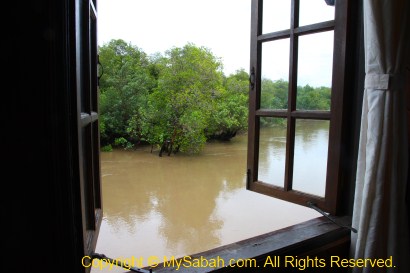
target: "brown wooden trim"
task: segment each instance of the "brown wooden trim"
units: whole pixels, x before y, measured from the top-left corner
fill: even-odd
[[[286,155],[285,162],[285,172],[284,189],[288,191],[292,190],[293,178],[294,160],[295,138],[295,120],[290,113],[296,109],[297,93],[297,84],[298,56],[298,37],[294,34],[293,30],[298,27],[299,21],[299,1],[293,0],[291,6],[291,28],[290,45],[289,68],[288,102],[287,123]]]
[[[75,110],[78,118],[77,123],[78,153],[81,209],[82,219],[82,232],[84,247],[84,254],[87,255],[93,252],[95,248],[97,240],[99,227],[102,219],[102,214],[100,167],[99,148],[100,150],[98,120],[98,89],[97,66],[97,12],[92,1],[76,1],[76,20],[75,24],[76,34],[75,54],[76,56],[76,72],[77,80],[76,89],[77,109]]]
[[[336,1],[335,8],[336,8],[335,19],[336,23],[334,33],[333,75],[332,82],[331,118],[329,132],[328,161],[326,183],[326,189],[325,193],[326,199],[326,205],[323,209],[334,215],[338,214],[338,208],[340,193],[342,174],[341,157],[343,153],[342,141],[343,133],[343,112],[349,110],[344,104],[346,61],[346,48],[348,13],[349,1]]]
[[[325,217],[320,217],[282,229],[264,234],[210,250],[190,255],[193,259],[202,257],[207,260],[214,259],[218,257],[228,263],[230,259],[255,259],[257,268],[253,268],[247,267],[243,268],[226,266],[220,268],[198,267],[182,267],[178,270],[183,273],[228,272],[293,272],[302,271],[295,268],[292,269],[281,266],[276,268],[264,267],[267,256],[282,256],[305,257],[309,255],[315,256],[326,253],[330,248],[342,245],[346,246],[350,240],[350,231],[330,223]],[[175,272],[176,268],[159,264],[154,268],[152,268],[154,273],[162,273]],[[344,224],[349,225],[349,219],[346,217],[337,219]],[[333,253],[343,257],[347,253]],[[321,272],[327,272],[331,269],[327,267]],[[314,271],[320,270],[320,268],[315,268]],[[181,256],[176,259],[181,259]],[[149,269],[149,266],[144,269]]]
[[[274,33],[263,34],[259,36],[258,36],[257,40],[260,42],[265,42],[277,40],[287,38],[289,38],[291,34],[291,31],[289,30],[281,30],[283,31],[272,32]]]
[[[295,127],[296,129],[295,119],[293,118],[289,115],[288,117],[287,130],[286,148],[285,169],[285,176],[284,187],[286,191],[288,191],[292,190],[293,180],[294,161],[295,141]]]
[[[260,75],[261,65],[261,44],[257,40],[258,35],[260,35],[262,31],[262,0],[252,0],[251,17],[251,27],[250,66],[250,71],[254,70],[255,76],[255,82],[254,87],[249,89],[249,106],[248,129],[248,139],[247,162],[247,172],[251,181],[257,181],[259,148],[259,121],[255,114],[256,109],[260,108],[260,93],[261,79]]]
[[[303,26],[295,28],[293,32],[299,36],[304,35],[318,33],[322,32],[327,31],[333,30],[335,26],[335,21],[333,20],[329,20],[331,21],[322,22],[314,24],[308,25]]]
[[[281,117],[286,118],[288,115],[288,111],[286,110],[276,110],[264,109],[260,109],[255,112],[256,116],[261,117]]]
[[[292,111],[291,116],[295,118],[311,119],[320,120],[328,120],[331,118],[331,114],[330,111],[312,110],[295,110],[297,111]]]
[[[312,202],[316,204],[320,208],[324,208],[326,204],[325,202],[325,198],[302,192],[294,190],[287,190],[283,188],[260,181],[250,183],[249,189],[253,191],[269,196],[304,206],[308,207],[308,202]]]
[[[337,1],[335,9],[335,19],[305,26],[299,27],[299,1],[292,0],[291,13],[291,29],[279,31],[261,35],[262,23],[262,1],[253,0],[252,5],[251,50],[251,67],[255,68],[256,77],[258,81],[250,95],[248,154],[248,168],[251,174],[248,189],[256,190],[275,197],[301,204],[307,201],[306,196],[292,190],[293,163],[295,138],[295,125],[297,119],[330,120],[329,133],[328,158],[326,182],[325,199],[316,200],[318,207],[325,211],[336,214],[339,201],[341,173],[341,165],[343,133],[342,127],[343,119],[343,114],[346,109],[343,103],[343,97],[345,82],[346,53],[347,13],[348,1]],[[309,111],[296,109],[298,66],[298,36],[311,34],[334,30],[334,47],[332,80],[331,111]],[[284,38],[290,38],[289,74],[288,109],[259,109],[260,103],[261,46],[263,42]],[[284,189],[279,190],[271,186],[256,186],[258,167],[259,141],[259,117],[266,117],[287,118],[287,133],[285,174]]]
[[[290,111],[290,116],[294,118],[306,119],[325,120],[329,120],[331,117],[331,112],[329,111],[315,110],[296,110],[291,112]],[[258,109],[260,110],[256,110],[255,115],[261,117],[288,117],[289,113],[287,110],[280,110],[262,109]]]
[[[314,24],[302,26],[300,27],[295,27],[294,29],[290,29],[278,31],[270,33],[266,33],[258,36],[257,40],[260,42],[266,42],[283,39],[292,37],[290,36],[295,34],[299,36],[317,33],[333,30],[335,26],[335,21],[333,20],[329,20],[331,21],[322,22]]]

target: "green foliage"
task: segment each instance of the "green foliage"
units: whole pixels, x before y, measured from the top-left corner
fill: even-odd
[[[235,133],[246,130],[248,121],[247,117],[248,113],[248,103],[249,81],[249,75],[242,69],[225,79],[224,88],[218,90],[214,96],[212,103],[213,110],[210,119],[208,130],[208,136],[212,138],[223,139],[229,139],[237,134]]]
[[[155,87],[155,78],[151,75],[152,69],[147,56],[141,49],[125,43],[123,40],[111,40],[109,43],[99,48],[100,61],[104,68],[104,74],[100,81],[100,107],[102,128],[101,141],[103,145],[111,143],[117,138],[122,137],[126,137],[133,141],[140,141],[141,121],[150,91]]]
[[[288,109],[288,82],[282,80],[273,81],[269,79],[262,79],[261,89],[261,108],[266,109]],[[319,87],[315,88],[308,85],[302,87],[298,86],[297,91],[297,110],[330,110],[330,103],[331,91],[329,87]]]
[[[302,87],[298,87],[297,109],[304,110],[330,110],[330,104],[331,92],[330,88],[321,86],[323,87],[314,88],[308,85]]]
[[[119,147],[123,147],[125,149],[129,149],[133,148],[134,145],[128,141],[128,140],[123,137],[119,137],[121,138],[116,138],[114,141],[114,145]]]
[[[264,78],[261,83],[261,109],[288,109],[288,83],[282,79],[274,81]]]
[[[200,110],[194,110],[189,112],[185,112],[183,116],[181,117],[180,122],[182,124],[182,129],[176,137],[175,142],[180,148],[181,152],[192,153],[199,153],[202,149],[206,141],[205,133],[204,132],[207,125],[207,116],[203,114]]]
[[[263,78],[261,82],[261,109],[288,109],[288,83],[282,79],[274,81],[269,79]],[[286,126],[286,119],[276,118],[267,118],[265,119],[261,119],[261,126],[263,127],[277,125],[282,126]]]
[[[297,97],[296,106],[297,110],[330,110],[331,89],[328,87],[319,87],[315,88],[308,85],[303,87],[297,86]],[[274,81],[264,78],[261,83],[261,109],[288,109],[288,82],[281,79]],[[261,126],[281,125],[286,125],[286,119],[274,118],[276,119],[263,119],[261,122]]]
[[[175,47],[162,54],[148,56],[139,48],[120,40],[113,40],[99,48],[100,60],[104,68],[104,74],[100,81],[100,129],[102,150],[112,150],[112,145],[126,149],[130,149],[139,144],[149,144],[165,148],[164,144],[170,143],[174,149],[187,153],[199,153],[209,138],[228,140],[247,128],[249,79],[248,73],[242,69],[227,77],[222,74],[222,64],[219,58],[215,57],[210,50],[190,43],[181,48]],[[262,78],[261,108],[272,109],[288,109],[288,83],[283,80],[274,81]],[[298,88],[297,108],[303,110],[328,110],[330,106],[330,89],[326,87],[314,88],[308,85]],[[261,126],[286,125],[286,119],[262,119]]]
[[[112,145],[110,144],[102,147],[101,146],[101,151],[104,152],[112,152],[113,150]]]
[[[191,153],[196,153],[200,151],[206,141],[206,129],[212,113],[213,97],[215,93],[222,88],[223,83],[222,64],[208,49],[191,44],[187,44],[182,48],[173,48],[167,51],[163,58],[157,58],[157,63],[158,79],[157,88],[150,94],[147,112],[147,122],[144,129],[149,143],[159,143],[169,140],[174,143],[174,147],[179,147],[181,151]]]

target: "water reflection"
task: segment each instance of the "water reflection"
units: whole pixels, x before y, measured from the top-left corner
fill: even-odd
[[[127,226],[127,232],[136,233],[136,225],[147,220],[153,216],[162,218],[158,229],[158,233],[166,243],[166,248],[172,252],[195,251],[197,245],[201,245],[206,248],[220,244],[219,238],[211,231],[220,229],[222,223],[219,219],[211,217],[216,205],[216,199],[223,186],[218,175],[213,166],[215,159],[223,156],[210,153],[200,156],[194,156],[190,157],[181,155],[160,158],[155,154],[151,154],[148,149],[135,152],[117,151],[107,154],[103,154],[103,176],[107,171],[110,176],[105,176],[103,181],[105,221],[114,229],[118,229],[118,224]],[[228,173],[221,179],[228,180],[235,180],[235,178],[227,177]],[[238,181],[243,180],[241,175]]]
[[[265,128],[261,128],[260,135],[259,162],[258,180],[281,187],[284,185],[285,171],[286,143],[286,139],[287,129],[286,125],[273,125]],[[261,123],[271,124],[275,120],[280,120],[277,118],[271,118],[261,117]]]
[[[181,154],[159,157],[157,153],[150,153],[150,148],[128,151],[117,150],[110,153],[102,153],[103,199],[104,216],[96,251],[112,257],[148,257],[152,255],[161,256],[181,256],[196,253],[272,231],[320,216],[316,211],[259,194],[245,190],[247,135],[236,136],[231,142],[210,142],[202,154],[195,156],[186,156]],[[301,139],[308,142],[313,139],[309,134],[315,134],[309,131]],[[124,270],[116,268],[104,272],[124,272]],[[260,149],[272,149],[267,146]],[[93,270],[93,273],[105,271]]]
[[[295,142],[294,159],[293,182],[293,189],[320,196],[324,196],[325,190],[327,163],[329,121],[297,119],[295,129]],[[286,141],[287,129],[286,125],[274,125],[269,127],[261,128],[260,137],[259,164],[259,169],[258,180],[280,187],[284,187],[286,150]],[[267,124],[272,124],[273,118],[260,118]]]
[[[329,139],[329,121],[297,120],[296,123],[295,151],[294,158],[293,189],[301,191],[319,196],[324,197],[325,193],[325,189],[327,169],[328,141]],[[312,170],[316,170],[313,173]]]

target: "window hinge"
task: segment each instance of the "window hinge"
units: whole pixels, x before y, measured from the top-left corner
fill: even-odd
[[[250,84],[250,88],[253,89],[254,89],[255,83],[255,70],[253,66],[251,69],[249,80]]]
[[[100,61],[99,55],[97,55],[97,81],[98,79],[97,83],[99,87],[100,85],[100,80],[102,76],[104,73],[104,69]]]
[[[133,267],[125,263],[118,259],[113,259],[108,257],[103,254],[95,253],[94,252],[91,256],[92,260],[94,259],[98,259],[107,263],[121,267],[134,272],[145,273],[152,273],[152,269],[149,269],[149,270]]]
[[[307,204],[309,207],[317,211],[328,219],[335,224],[343,228],[349,229],[350,230],[355,233],[357,233],[357,230],[354,228],[353,227],[344,225],[340,223],[333,219],[332,218],[329,214],[325,212],[316,206],[316,204],[310,201],[308,201]]]

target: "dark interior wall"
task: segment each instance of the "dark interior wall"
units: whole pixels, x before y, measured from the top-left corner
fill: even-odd
[[[14,17],[3,25],[6,30],[1,57],[2,64],[7,68],[2,77],[3,82],[2,111],[2,144],[5,163],[2,167],[2,194],[1,203],[2,223],[6,228],[2,242],[2,247],[6,252],[6,262],[2,264],[2,272],[38,272],[80,272],[79,263],[73,263],[81,251],[81,236],[78,232],[80,226],[78,220],[81,214],[74,215],[78,210],[72,201],[76,191],[75,166],[71,132],[74,118],[70,98],[71,87],[69,80],[70,69],[68,43],[71,35],[68,31],[67,23],[72,21],[73,1],[38,0],[34,1],[8,3],[4,11]]]
[[[410,221],[410,156],[409,158],[410,152],[410,28],[408,27],[405,35],[406,39],[405,54],[404,80],[404,87],[406,95],[406,108],[408,136],[408,154],[407,152],[408,157],[407,182],[407,186],[406,199],[408,220]],[[407,24],[410,24],[410,15],[407,19]],[[406,4],[410,5],[409,3]],[[410,250],[410,244],[409,247]]]
[[[4,182],[6,202],[5,213],[11,235],[6,237],[6,247],[13,253],[18,253],[23,249],[32,253],[36,256],[42,255],[38,249],[52,248],[52,240],[46,239],[53,232],[50,225],[42,224],[56,213],[52,209],[56,206],[46,197],[52,193],[52,187],[50,177],[50,141],[51,126],[50,122],[51,112],[50,106],[51,76],[50,57],[51,43],[46,40],[47,30],[51,28],[49,21],[49,5],[45,0],[21,6],[15,5],[8,12],[21,15],[21,19],[16,21],[11,27],[6,53],[4,57],[8,68],[4,79],[9,89],[6,95],[5,107],[7,108],[5,127],[3,134],[7,158],[4,175],[10,179]],[[44,237],[44,240],[38,239]]]
[[[408,37],[407,42],[406,58],[405,73],[405,90],[407,96],[406,99],[407,116],[408,136],[408,155],[410,155],[410,33],[408,33],[407,36]],[[407,185],[407,196],[406,194],[407,208],[408,218],[410,221],[410,166],[410,159],[408,159],[408,164]],[[410,28],[408,28],[408,32],[410,32]],[[410,244],[409,247],[410,249]]]
[[[405,83],[405,88],[407,97],[406,98],[406,102],[407,116],[408,128],[410,131],[410,64],[407,64],[405,74],[406,72]],[[409,139],[409,145],[410,143],[410,133],[408,137]]]

